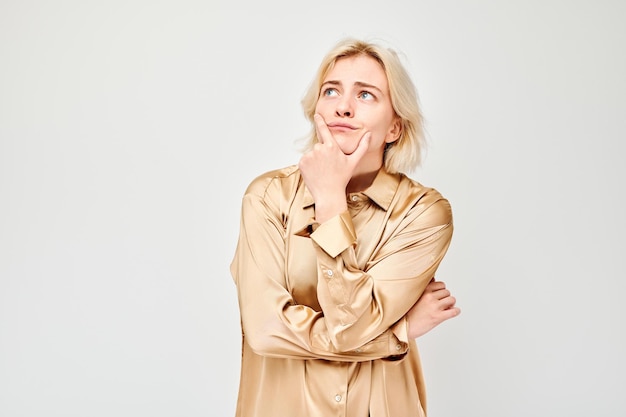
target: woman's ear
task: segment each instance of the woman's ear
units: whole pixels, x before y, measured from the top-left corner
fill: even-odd
[[[391,126],[386,139],[386,143],[390,144],[398,140],[400,137],[402,133],[402,122],[400,118],[401,117],[395,116],[394,121]]]

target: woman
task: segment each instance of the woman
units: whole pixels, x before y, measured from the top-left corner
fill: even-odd
[[[296,165],[263,174],[251,182],[243,197],[240,235],[231,271],[237,287],[243,335],[240,389],[236,415],[242,417],[345,416],[350,417],[425,416],[425,391],[415,338],[460,312],[444,283],[432,279],[449,245],[453,230],[450,203],[435,190],[421,185],[402,174],[418,166],[422,141],[422,119],[414,86],[394,51],[375,44],[346,38],[326,55],[303,101],[304,112],[312,124],[310,146]]]

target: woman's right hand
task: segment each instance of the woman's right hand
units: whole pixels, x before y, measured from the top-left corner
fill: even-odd
[[[424,292],[413,307],[409,311],[406,316],[408,321],[408,334],[410,338],[416,338],[421,336],[443,322],[460,314],[460,309],[455,306],[456,300],[451,294],[442,281],[436,281],[434,277],[427,286]]]
[[[361,139],[357,148],[352,154],[347,155],[343,153],[322,117],[317,113],[314,117],[318,140],[311,150],[303,154],[299,162],[299,166],[303,179],[315,202],[316,220],[321,223],[337,214],[347,210],[346,199],[346,188],[358,164],[367,151],[369,146],[370,132],[366,133]]]

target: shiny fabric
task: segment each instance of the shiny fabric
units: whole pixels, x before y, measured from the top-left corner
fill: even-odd
[[[405,314],[417,300],[434,274],[448,248],[453,230],[450,204],[435,189],[425,187],[403,175],[391,175],[381,169],[370,187],[365,191],[348,195],[348,210],[320,225],[314,222],[314,203],[296,165],[264,174],[252,181],[242,199],[240,236],[230,271],[237,287],[242,329],[242,358],[236,417],[399,417],[426,416],[425,389],[416,342],[408,338]]]

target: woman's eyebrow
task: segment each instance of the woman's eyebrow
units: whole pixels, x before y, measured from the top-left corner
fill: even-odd
[[[321,87],[325,86],[327,84],[339,86],[341,86],[341,82],[339,81],[333,80],[329,80],[324,82],[321,84]]]
[[[378,87],[374,85],[367,83],[359,81],[357,81],[353,84],[355,85],[362,88],[367,88],[374,89],[378,91],[382,94],[383,94],[382,90]],[[343,84],[339,81],[335,80],[328,80],[323,83],[322,83],[321,87],[323,87],[327,84],[333,85],[336,86],[340,86]]]
[[[383,93],[381,89],[378,87],[374,85],[363,82],[358,81],[354,83],[356,84],[355,85],[365,88],[367,88],[374,89],[378,91],[382,94]]]

